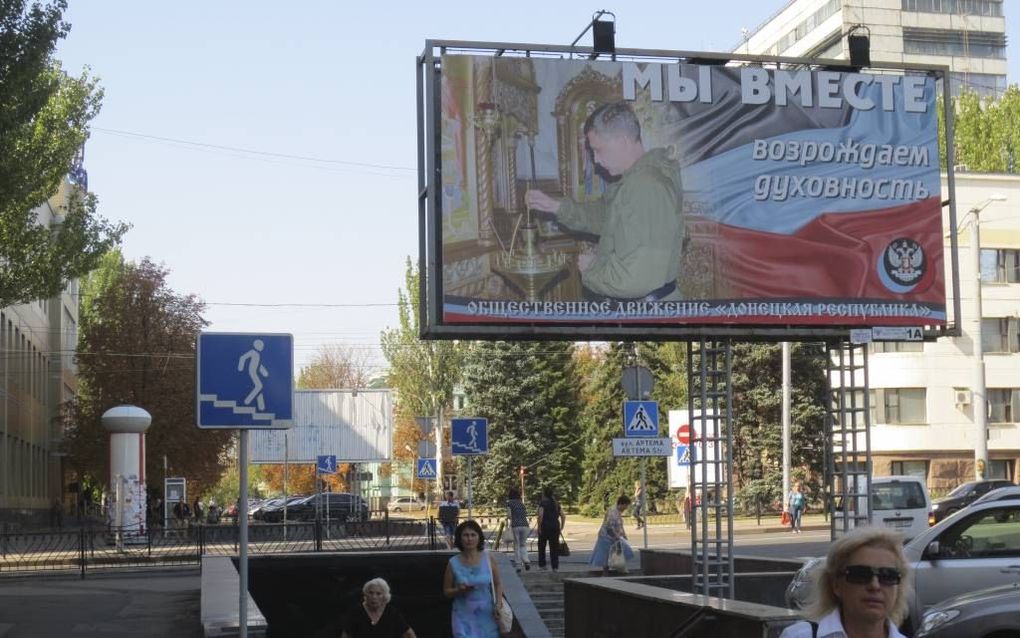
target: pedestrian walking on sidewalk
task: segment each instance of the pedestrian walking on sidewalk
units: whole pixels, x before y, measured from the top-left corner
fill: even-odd
[[[806,508],[806,497],[801,491],[801,483],[796,481],[787,498],[787,506],[790,513],[791,533],[801,533],[801,521],[803,513]]]
[[[644,508],[644,488],[640,480],[635,482],[634,493],[632,500],[633,505],[632,509],[632,513],[636,521],[636,528],[641,529],[646,523]]]
[[[507,501],[509,525],[512,532],[514,543],[514,560],[516,569],[519,573],[523,567],[526,571],[530,569],[530,563],[526,544],[530,531],[526,509],[521,497],[520,489],[513,487],[509,491],[508,501]]]
[[[560,505],[554,498],[552,487],[546,486],[543,490],[543,497],[539,506],[536,525],[539,534],[538,545],[538,562],[541,569],[545,569],[545,550],[547,542],[549,546],[550,560],[553,572],[558,571],[559,563],[559,538],[565,523],[565,516]]]
[[[615,506],[609,508],[598,532],[597,540],[590,557],[589,564],[602,569],[602,575],[608,575],[610,554],[617,551],[622,552],[626,561],[632,559],[634,554],[627,540],[622,515],[631,503],[630,497],[622,495],[617,498]]]

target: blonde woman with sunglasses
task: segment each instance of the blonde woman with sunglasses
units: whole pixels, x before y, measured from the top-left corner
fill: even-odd
[[[814,599],[805,611],[808,622],[799,622],[785,629],[779,638],[905,638],[898,628],[908,613],[909,567],[902,551],[902,538],[894,532],[878,528],[859,528],[831,544],[824,568],[817,571]]]

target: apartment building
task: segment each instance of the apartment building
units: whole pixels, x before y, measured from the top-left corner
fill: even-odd
[[[875,474],[913,474],[926,476],[931,489],[943,490],[973,478],[977,428],[974,422],[974,393],[982,390],[975,387],[976,348],[980,348],[985,363],[989,461],[986,477],[1016,480],[1020,448],[1020,247],[1020,175],[957,173],[956,180],[960,260],[961,337],[941,339],[934,343],[873,343],[870,347],[869,369],[871,394],[872,449]],[[980,229],[979,269],[975,269],[972,241],[974,210],[979,211]],[[974,311],[976,294],[982,296],[980,326]],[[949,256],[949,222],[946,218],[946,252]]]
[[[957,172],[955,197],[959,221],[962,337],[941,339],[936,343],[875,343],[870,346],[869,376],[872,431],[871,442],[875,475],[912,474],[925,476],[931,489],[942,491],[974,477],[974,451],[977,433],[973,410],[975,386],[976,346],[985,357],[989,462],[985,476],[1016,480],[1020,456],[1020,237],[1020,176],[974,174]],[[867,27],[872,62],[911,63],[949,66],[952,94],[968,89],[991,98],[1005,91],[1007,74],[1004,5],[1003,0],[791,0],[757,28],[747,33],[733,51],[750,54],[849,59],[846,34],[858,24]],[[971,209],[980,209],[980,284],[970,251]],[[973,302],[978,293],[983,301],[979,328]],[[947,257],[950,226],[947,213]],[[942,194],[950,192],[944,180]]]
[[[967,88],[985,96],[995,96],[1005,91],[1007,69],[1004,0],[791,0],[765,22],[747,33],[733,52],[764,55],[848,59],[846,34],[856,25],[865,25],[870,35],[871,62],[911,63],[949,66],[952,73],[951,87],[954,95]]]
[[[74,355],[77,341],[78,309],[78,283],[73,281],[55,298],[0,309],[0,522],[14,521],[36,525],[48,523],[55,504],[60,503],[65,511],[74,501],[73,496],[65,493],[63,459],[59,447],[63,432],[60,417],[61,404],[71,398],[76,390]],[[56,194],[36,210],[38,223],[48,226],[59,224],[71,189],[76,187],[66,179]]]

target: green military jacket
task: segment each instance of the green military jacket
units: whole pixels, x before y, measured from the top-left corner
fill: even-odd
[[[590,268],[582,273],[582,284],[591,291],[605,296],[627,299],[640,298],[678,278],[684,235],[684,223],[681,209],[682,195],[679,166],[668,154],[666,149],[658,148],[647,152],[614,182],[610,183],[601,199],[583,204],[564,199],[557,215],[558,221],[572,229],[599,235],[597,256]],[[680,298],[675,292],[667,298]]]

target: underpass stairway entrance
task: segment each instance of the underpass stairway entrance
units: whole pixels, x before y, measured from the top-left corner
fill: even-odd
[[[527,591],[532,602],[552,638],[564,638],[565,632],[564,579],[598,577],[598,573],[588,570],[588,565],[561,564],[560,571],[540,570],[533,562],[530,571],[523,571],[518,574]],[[628,573],[629,576],[640,575],[640,571],[631,569]]]

